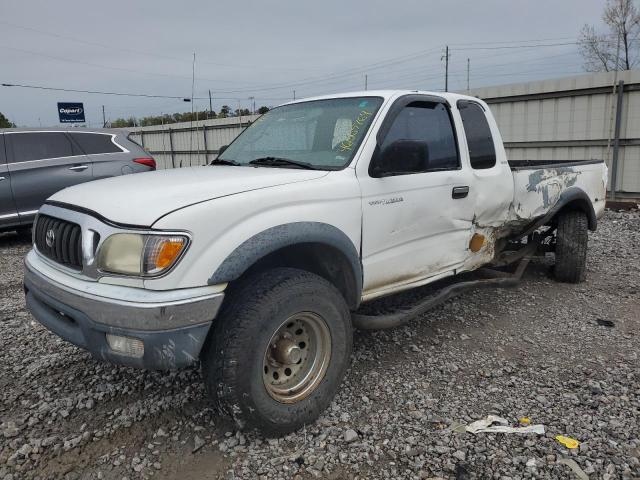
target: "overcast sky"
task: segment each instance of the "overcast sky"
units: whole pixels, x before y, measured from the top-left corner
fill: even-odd
[[[225,2],[207,0],[189,1],[94,1],[4,0],[0,1],[0,82],[72,89],[191,97],[192,56],[195,51],[195,97],[207,97],[209,88],[214,96],[214,111],[224,104],[251,109],[251,95],[258,105],[276,105],[291,99],[295,88],[297,98],[340,91],[363,90],[366,73],[369,89],[383,88],[444,89],[444,45],[450,44],[450,90],[466,90],[467,57],[471,59],[470,84],[474,87],[572,75],[583,71],[575,42],[583,23],[600,24],[604,0],[326,0],[313,2],[249,0]],[[102,104],[109,118],[189,111],[191,105],[177,99],[124,97],[0,87],[0,111],[20,126],[57,125],[56,101],[84,102],[89,126],[102,125]],[[208,108],[208,99],[195,101],[198,109]]]

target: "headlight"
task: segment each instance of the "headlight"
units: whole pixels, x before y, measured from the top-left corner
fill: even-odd
[[[98,268],[106,272],[130,275],[151,276],[157,275],[173,266],[187,246],[187,237],[179,235],[156,235],[124,233],[112,235],[106,239],[100,248],[98,255]]]

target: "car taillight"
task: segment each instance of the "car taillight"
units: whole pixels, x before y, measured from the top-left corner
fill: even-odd
[[[152,158],[136,158],[132,160],[134,161],[133,162],[143,165],[147,166],[155,170],[156,168],[156,161]]]

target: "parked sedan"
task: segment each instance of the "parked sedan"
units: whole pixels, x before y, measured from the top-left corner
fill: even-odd
[[[139,145],[127,137],[127,132],[118,130],[52,129],[0,129],[0,230],[29,230],[38,210],[47,198],[63,188],[96,179],[155,170],[156,166],[155,160]]]

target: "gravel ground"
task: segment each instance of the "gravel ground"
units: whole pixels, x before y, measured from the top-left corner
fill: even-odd
[[[100,363],[81,350],[61,340],[34,322],[25,308],[21,284],[21,261],[29,246],[12,234],[0,235],[0,472],[0,479],[29,478],[103,479],[174,478],[432,478],[578,478],[561,459],[573,459],[591,479],[640,478],[640,213],[608,212],[590,241],[588,281],[579,285],[558,284],[549,278],[550,258],[531,264],[520,287],[512,290],[480,290],[452,300],[407,326],[390,331],[356,332],[352,366],[336,400],[315,425],[281,439],[264,440],[253,434],[242,434],[208,407],[197,368],[170,373],[147,372]],[[523,415],[546,426],[546,435],[461,433],[459,426],[490,414],[499,414],[515,426]],[[580,448],[569,450],[554,439],[559,433],[580,440]],[[410,301],[413,294],[396,297],[396,301]]]

